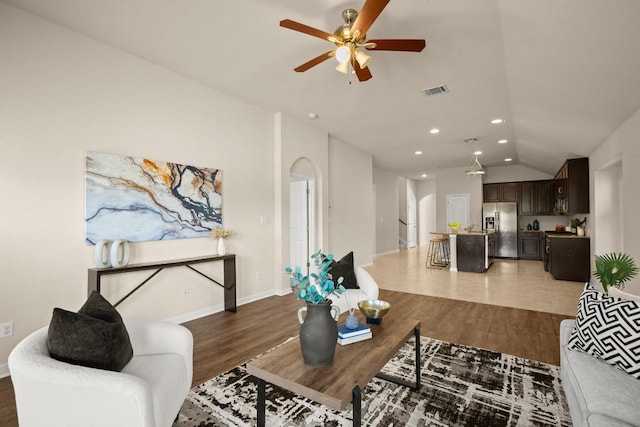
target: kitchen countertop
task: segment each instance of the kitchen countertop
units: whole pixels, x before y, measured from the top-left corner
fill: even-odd
[[[576,234],[569,232],[568,232],[567,232],[545,231],[545,233],[548,237],[553,238],[577,238],[582,239],[586,238],[587,239],[591,237],[589,236],[579,236]]]

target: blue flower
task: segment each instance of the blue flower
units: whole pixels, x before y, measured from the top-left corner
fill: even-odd
[[[317,271],[307,276],[302,275],[300,266],[293,267],[286,267],[285,271],[290,277],[291,286],[299,299],[303,300],[308,303],[316,304],[325,301],[331,295],[335,293],[340,294],[346,290],[342,285],[343,277],[339,277],[335,282],[329,272],[334,258],[332,254],[323,255],[319,250],[311,256],[316,267]]]

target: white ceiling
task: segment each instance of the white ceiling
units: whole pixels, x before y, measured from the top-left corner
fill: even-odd
[[[471,166],[473,150],[481,150],[480,162],[485,166],[505,165],[504,158],[511,157],[514,162],[553,175],[566,158],[588,156],[640,106],[640,0],[392,0],[368,32],[368,38],[425,38],[428,45],[422,53],[371,51],[370,69],[374,78],[363,83],[335,71],[333,58],[304,73],[294,73],[293,68],[332,48],[329,42],[278,26],[285,17],[331,33],[342,23],[341,10],[350,7],[360,10],[363,1],[234,0],[2,0],[11,4],[268,110],[306,119],[311,111],[320,116],[310,124],[373,155],[376,164],[414,179],[443,167]],[[444,83],[451,93],[427,98],[420,90]],[[505,118],[505,125],[490,125],[491,118]],[[437,136],[428,132],[433,126],[442,130]],[[480,140],[474,144],[462,141],[472,136]],[[506,145],[496,143],[503,138],[510,140]]]

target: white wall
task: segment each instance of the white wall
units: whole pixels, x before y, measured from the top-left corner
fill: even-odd
[[[373,168],[373,180],[375,187],[376,231],[375,254],[381,254],[398,251],[399,197],[399,184],[400,176],[375,166]]]
[[[436,181],[433,179],[418,181],[417,184],[416,193],[418,209],[418,245],[427,245],[433,236],[429,232],[437,231],[436,222],[436,207],[437,203],[436,196]]]
[[[274,211],[273,164],[273,114],[229,97],[186,78],[0,3],[0,115],[2,122],[0,129],[0,197],[4,202],[0,214],[0,322],[14,321],[14,336],[0,340],[0,367],[7,359],[9,352],[24,336],[49,322],[54,306],[77,310],[87,297],[87,269],[93,267],[93,247],[84,245],[84,154],[92,150],[223,169],[224,225],[237,232],[227,243],[229,252],[237,253],[237,295],[240,300],[273,292],[273,223],[260,224],[260,216],[271,218]],[[223,305],[223,291],[186,268],[165,270],[119,308],[123,315],[151,318],[168,318]],[[215,253],[215,242],[208,238],[132,244],[131,262],[161,261]],[[115,276],[104,283],[109,298],[147,276],[133,272],[129,277]],[[203,270],[220,279],[220,265],[203,266]],[[189,296],[182,295],[186,286],[191,287]]]
[[[275,230],[273,251],[275,255],[273,267],[276,275],[275,286],[279,294],[290,292],[289,278],[284,274],[284,269],[289,265],[290,257],[290,231],[289,226],[290,206],[289,197],[291,168],[298,159],[306,159],[315,167],[317,208],[317,241],[318,249],[323,249],[327,247],[329,238],[328,225],[328,192],[329,184],[328,173],[328,135],[324,132],[319,131],[305,123],[279,112],[275,115],[274,152],[274,164],[275,172],[274,177],[275,199],[274,203],[275,213]]]
[[[438,231],[444,230],[448,229],[446,217],[446,196],[450,194],[470,194],[470,200],[469,210],[470,216],[470,224],[481,224],[482,216],[483,186],[483,181],[479,177],[466,175],[464,167],[455,168],[438,169],[436,177],[437,199],[436,209],[437,213],[436,226]]]
[[[337,257],[341,257],[350,251],[354,251],[354,265],[372,264],[374,251],[372,230],[374,222],[373,195],[372,181],[373,177],[372,167],[372,156],[357,149],[337,139],[330,137],[329,142],[329,191],[330,195],[329,226],[330,233],[328,249]]]
[[[637,265],[640,265],[640,232],[637,218],[640,211],[640,199],[637,185],[640,181],[640,142],[640,110],[638,110],[625,122],[596,150],[590,156],[590,171],[591,211],[596,213],[598,219],[591,229],[592,243],[592,253],[598,248],[607,246],[609,224],[602,225],[599,211],[608,207],[600,205],[601,197],[594,197],[594,192],[600,185],[595,183],[600,171],[605,171],[621,161],[621,170],[620,175],[622,179],[620,195],[621,214],[607,220],[612,221],[621,221],[622,238],[621,247],[624,252],[633,257]],[[630,292],[640,295],[640,278],[637,277],[625,287]],[[600,244],[600,238],[606,243]]]
[[[623,199],[621,198],[622,186],[622,172],[621,161],[617,161],[613,166],[594,171],[593,175],[595,215],[591,215],[595,222],[599,231],[598,238],[594,243],[594,254],[603,254],[611,252],[621,252],[623,248],[624,236],[622,224],[622,206]]]
[[[485,184],[491,183],[510,182],[528,181],[552,179],[555,177],[554,176],[520,165],[511,165],[507,166],[485,167],[486,173],[483,180]]]

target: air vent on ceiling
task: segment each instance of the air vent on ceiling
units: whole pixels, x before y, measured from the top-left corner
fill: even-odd
[[[470,138],[464,139],[464,142],[467,143],[474,143],[478,142],[478,138],[477,137],[474,137]]]
[[[422,90],[425,95],[430,96],[442,94],[450,92],[446,85],[439,85],[441,86],[437,86],[425,89]]]

